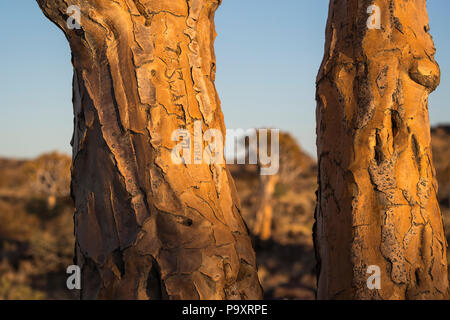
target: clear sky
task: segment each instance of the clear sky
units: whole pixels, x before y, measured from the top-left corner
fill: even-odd
[[[242,128],[275,127],[293,133],[303,147],[311,154],[315,154],[315,78],[323,55],[324,33],[329,0],[224,0],[216,15],[218,37],[216,42],[217,74],[216,84],[221,98],[227,128]],[[67,153],[71,153],[70,142],[73,129],[71,94],[72,74],[69,47],[62,33],[43,16],[34,0],[0,0],[0,156],[17,157],[32,157],[41,153],[55,150]],[[450,26],[450,0],[428,0],[431,30],[438,51],[437,57],[442,73],[441,85],[430,97],[430,115],[432,124],[450,122]]]

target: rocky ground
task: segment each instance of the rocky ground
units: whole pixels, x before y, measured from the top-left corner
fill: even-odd
[[[68,291],[65,285],[66,276],[65,268],[73,263],[73,208],[69,193],[69,179],[70,157],[53,153],[28,161],[0,159],[0,299],[75,299],[77,295]],[[313,158],[305,154],[290,135],[282,134],[280,144],[281,152],[280,175],[271,199],[273,210],[273,220],[270,238],[264,241],[253,235],[260,277],[267,299],[314,299],[315,291],[315,261],[312,240],[312,230],[315,203],[316,175],[317,168]],[[433,155],[439,184],[439,197],[447,232],[447,239],[450,240],[450,126],[440,126],[432,130]],[[260,202],[260,178],[257,165],[242,166],[231,165],[230,170],[234,178],[241,199],[242,213],[251,231],[253,231]]]

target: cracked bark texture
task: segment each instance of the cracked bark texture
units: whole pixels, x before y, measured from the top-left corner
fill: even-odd
[[[246,226],[240,215],[240,206],[233,181],[225,165],[175,165],[171,159],[171,151],[177,142],[171,139],[172,132],[183,127],[194,133],[194,121],[200,120],[204,131],[210,128],[225,130],[219,99],[215,88],[214,13],[220,4],[220,0],[37,0],[44,14],[62,29],[70,44],[74,69],[73,92],[74,116],[72,191],[75,207],[76,262],[82,269],[82,299],[260,299],[262,294],[255,266],[255,257]],[[81,9],[81,29],[69,30],[67,23],[67,7],[75,5]]]
[[[440,69],[434,59],[435,49],[429,30],[425,0],[377,0],[331,0],[326,31],[325,55],[317,78],[317,139],[319,166],[318,204],[316,209],[315,244],[318,263],[318,299],[448,299],[448,282],[446,252],[447,245],[443,230],[442,218],[436,197],[437,185],[431,156],[428,108],[428,96],[440,82]],[[368,278],[367,269],[372,264],[381,268],[381,290],[369,290],[366,284]],[[371,5],[378,5],[381,11],[381,29],[368,29],[366,23],[370,15],[366,9]]]

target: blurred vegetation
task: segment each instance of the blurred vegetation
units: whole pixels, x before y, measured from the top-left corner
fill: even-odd
[[[73,205],[69,195],[70,163],[71,159],[67,156],[56,153],[49,153],[30,161],[24,161],[0,159],[0,299],[68,299],[73,298],[74,294],[66,289],[66,268],[73,263],[74,247],[73,224]]]

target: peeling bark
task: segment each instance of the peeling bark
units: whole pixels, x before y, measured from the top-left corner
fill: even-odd
[[[72,194],[76,205],[75,224],[77,264],[83,268],[82,299],[260,299],[262,295],[256,271],[254,254],[246,226],[240,215],[240,206],[233,181],[225,165],[177,165],[171,161],[171,151],[176,144],[171,138],[172,132],[180,128],[194,132],[194,121],[201,121],[203,130],[214,128],[225,132],[223,117],[215,87],[214,16],[220,0],[89,0],[37,0],[45,15],[63,30],[71,46],[74,69],[73,93],[74,115]],[[81,29],[70,30],[67,25],[67,7],[74,4],[81,9]]]
[[[435,49],[429,31],[425,0],[408,1],[400,0],[379,1],[361,0],[331,1],[326,33],[325,55],[317,79],[317,138],[319,166],[319,185],[315,232],[316,255],[318,259],[318,299],[448,299],[448,282],[446,252],[447,245],[443,230],[442,218],[436,197],[437,185],[431,155],[428,110],[428,96],[439,84],[440,74],[439,67],[434,59]],[[369,290],[366,284],[368,278],[367,269],[372,264],[381,268],[381,290]],[[367,9],[372,4],[381,8],[381,29],[369,29],[366,24],[368,18]]]

